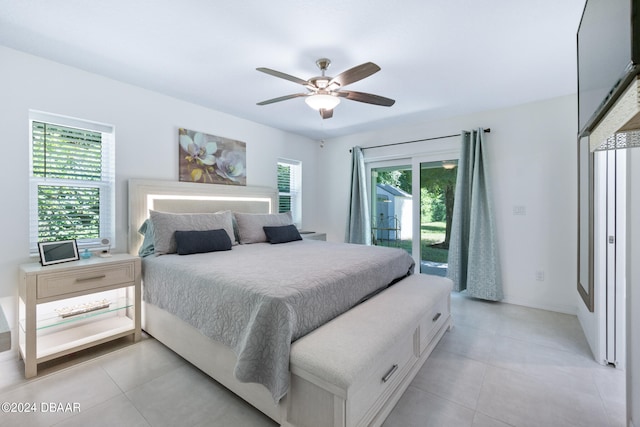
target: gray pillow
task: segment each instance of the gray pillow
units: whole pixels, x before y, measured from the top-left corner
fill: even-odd
[[[291,213],[289,212],[277,214],[262,214],[240,213],[234,213],[238,226],[239,243],[245,244],[250,243],[268,242],[267,237],[264,231],[263,227],[268,226],[280,226],[293,224]]]
[[[232,222],[232,215],[231,211],[226,211],[214,213],[170,213],[150,210],[150,218],[153,225],[154,241],[154,249],[156,255],[165,254],[176,253],[177,247],[175,236],[175,231],[202,231],[220,229],[224,229],[227,233],[231,241],[235,241]]]

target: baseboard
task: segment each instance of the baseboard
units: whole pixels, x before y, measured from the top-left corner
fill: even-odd
[[[544,310],[549,311],[562,313],[572,315],[577,315],[577,307],[572,305],[556,304],[544,304],[532,303],[528,301],[508,296],[505,297],[502,302],[531,308]]]

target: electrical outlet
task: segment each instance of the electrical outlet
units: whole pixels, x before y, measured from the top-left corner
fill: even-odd
[[[526,206],[522,205],[515,205],[517,206],[513,206],[513,215],[518,216],[525,216],[526,214]]]
[[[537,270],[535,273],[536,282],[537,281],[544,281],[545,279],[545,272],[542,270]]]

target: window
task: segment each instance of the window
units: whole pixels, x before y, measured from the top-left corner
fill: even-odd
[[[31,157],[30,178],[30,252],[37,253],[37,242],[76,239],[81,247],[99,246],[101,237],[109,237],[113,241],[115,229],[114,218],[114,169],[115,160],[113,126],[106,125],[39,112],[30,112]]]
[[[279,213],[291,211],[294,223],[296,226],[300,227],[302,214],[301,193],[301,162],[292,160],[279,159],[277,165],[277,174],[279,197]]]

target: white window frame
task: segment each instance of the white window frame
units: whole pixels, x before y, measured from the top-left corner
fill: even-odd
[[[111,125],[44,112],[29,110],[29,117],[29,211],[29,221],[30,225],[29,240],[29,247],[30,255],[34,256],[38,255],[38,242],[39,238],[38,221],[38,187],[45,185],[55,186],[59,185],[66,186],[100,188],[100,237],[95,239],[82,239],[77,241],[79,248],[98,248],[103,246],[101,239],[108,238],[110,247],[115,247],[115,127]],[[101,143],[102,147],[102,181],[95,181],[71,180],[37,177],[33,173],[33,121],[102,133]]]
[[[299,228],[301,227],[302,219],[302,162],[297,160],[280,158],[277,161],[277,165],[284,165],[290,167],[290,192],[279,192],[278,196],[285,195],[291,197],[291,212],[294,224]]]

